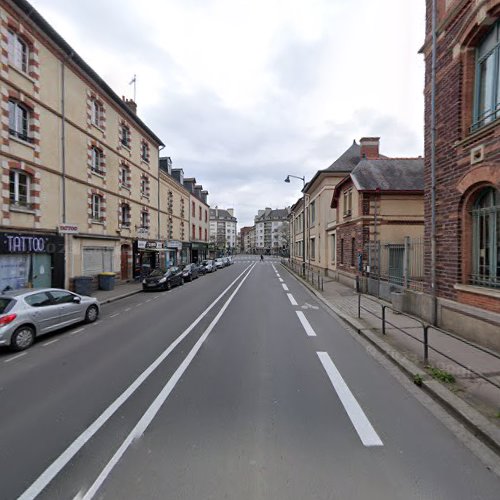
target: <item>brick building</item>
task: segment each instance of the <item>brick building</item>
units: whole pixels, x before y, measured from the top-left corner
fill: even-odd
[[[437,322],[493,346],[500,346],[500,10],[500,0],[437,0],[435,117],[436,123],[435,158],[436,190],[436,268]],[[427,0],[426,40],[423,49],[426,67],[425,106],[425,208],[426,222],[431,220],[432,96],[432,2]],[[426,225],[426,267],[429,283],[431,275],[431,223]]]

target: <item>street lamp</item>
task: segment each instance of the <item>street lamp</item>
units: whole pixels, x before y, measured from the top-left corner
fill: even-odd
[[[305,276],[305,236],[306,238],[305,229],[305,218],[306,214],[305,207],[306,198],[305,189],[305,176],[302,177],[289,174],[283,182],[290,183],[290,177],[298,179],[303,181],[303,214],[302,227],[303,231],[302,250],[302,275]]]

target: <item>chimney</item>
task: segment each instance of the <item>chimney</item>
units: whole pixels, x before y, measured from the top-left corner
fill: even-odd
[[[176,180],[178,182],[181,184],[183,184],[184,180],[184,173],[182,168],[175,168],[177,169],[172,169],[172,175]]]
[[[128,99],[123,96],[122,95],[122,99],[124,102],[134,114],[137,114],[137,106],[136,102],[132,99]]]
[[[204,190],[201,193],[202,197],[202,201],[206,204],[208,204],[208,193],[209,195],[208,191]]]
[[[379,159],[379,151],[380,137],[365,137],[360,139],[360,148],[361,146],[360,153],[361,159],[366,159],[370,160],[375,159]]]
[[[201,195],[202,189],[203,189],[201,185],[195,185],[194,188],[194,194],[198,199],[202,200],[202,196]]]
[[[170,157],[161,157],[159,161],[159,166],[161,170],[162,170],[169,175],[172,176],[172,161]]]

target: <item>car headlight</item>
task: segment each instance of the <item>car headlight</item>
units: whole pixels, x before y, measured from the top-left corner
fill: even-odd
[[[159,282],[160,283],[165,283],[167,279],[168,278],[164,277],[160,279]]]

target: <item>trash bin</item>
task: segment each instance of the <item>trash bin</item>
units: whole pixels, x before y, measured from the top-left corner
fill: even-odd
[[[87,296],[91,296],[92,286],[92,277],[84,276],[76,276],[73,281],[74,287],[74,291],[78,294]]]
[[[100,273],[98,276],[98,285],[100,290],[102,290],[109,291],[114,289],[115,279],[115,273],[111,272],[103,272],[105,273]]]

